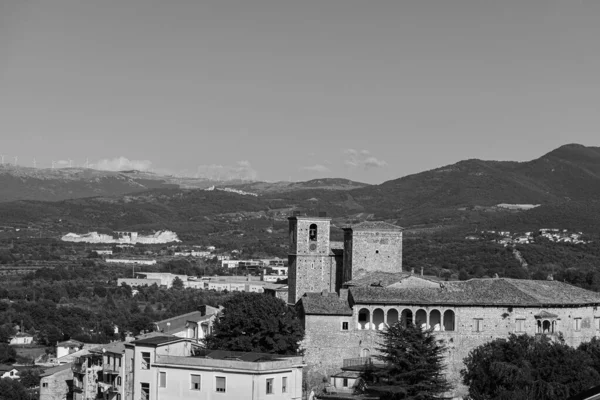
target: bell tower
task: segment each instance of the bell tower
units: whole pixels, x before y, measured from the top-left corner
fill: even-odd
[[[307,292],[336,291],[336,265],[334,256],[330,249],[330,218],[326,217],[325,213],[320,213],[319,217],[293,216],[288,218],[289,222],[288,287],[288,303],[293,304]]]

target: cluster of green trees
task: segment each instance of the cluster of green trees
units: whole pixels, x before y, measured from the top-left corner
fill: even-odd
[[[508,339],[496,339],[471,351],[465,362],[465,368],[462,372],[463,382],[469,389],[469,394],[473,400],[495,399],[554,400],[562,400],[597,385],[600,380],[600,340],[594,338],[589,342],[584,342],[577,348],[570,347],[561,340],[553,341],[546,337],[536,337],[512,334]]]
[[[85,342],[102,343],[120,339],[123,332],[130,331],[136,334],[143,330],[152,330],[152,322],[196,310],[202,304],[216,306],[224,302],[230,295],[216,292],[173,288],[167,289],[154,286],[139,288],[138,296],[132,297],[131,288],[125,285],[118,287],[114,284],[110,286],[100,285],[86,286],[77,284],[77,281],[58,281],[32,285],[25,292],[25,298],[16,298],[11,302],[0,300],[0,326],[11,327],[23,324],[24,329],[36,335],[40,344],[51,346],[60,341],[72,338]],[[4,287],[3,291],[12,293],[14,289]],[[115,333],[115,326],[119,328],[119,333]]]
[[[463,382],[469,389],[469,399],[476,400],[496,399],[501,400],[521,399],[526,400],[563,400],[597,385],[600,380],[600,340],[594,338],[576,348],[567,346],[561,336],[555,341],[545,336],[511,335],[506,339],[497,339],[473,349],[464,360],[465,367],[461,372]],[[430,400],[447,398],[453,386],[444,377],[444,353],[447,349],[443,341],[436,339],[434,332],[414,325],[404,326],[398,323],[379,333],[381,341],[378,349],[380,353],[376,358],[380,364],[368,364],[361,377],[369,384],[358,387],[375,393],[385,400]]]
[[[284,301],[274,297],[256,293],[236,293],[225,302],[222,314],[214,325],[213,333],[205,339],[206,348],[236,351],[263,352],[267,353],[295,355],[299,353],[299,345],[304,335],[303,327],[294,308],[288,307]]]

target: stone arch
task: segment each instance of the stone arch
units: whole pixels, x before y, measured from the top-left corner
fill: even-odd
[[[455,314],[453,310],[447,310],[444,312],[443,319],[443,330],[446,331],[454,331],[455,329]]]
[[[367,348],[363,348],[362,350],[361,348],[361,353],[360,355],[362,358],[366,358],[370,357],[370,350]]]
[[[373,324],[372,329],[377,330],[383,330],[384,328],[385,319],[385,315],[383,310],[379,308],[376,308],[373,312]]]
[[[413,314],[412,310],[408,309],[404,309],[401,313],[401,322],[402,326],[406,327],[413,324]]]
[[[545,333],[551,333],[551,322],[548,320],[543,320],[542,325],[542,332]]]
[[[537,320],[536,329],[536,333],[542,333],[542,322],[539,320]]]
[[[309,241],[317,241],[317,224],[314,224],[314,223],[309,226]]]
[[[428,323],[427,312],[423,309],[419,309],[415,314],[415,324],[420,327],[426,329],[430,328],[429,327],[427,323]]]
[[[429,312],[429,327],[432,327],[434,331],[438,331],[442,330],[442,316],[440,311],[436,309],[433,310]]]
[[[399,321],[399,315],[398,310],[394,309],[389,309],[387,313],[387,315],[386,322],[388,326],[391,326],[395,324]]]
[[[370,327],[370,310],[366,308],[361,308],[358,313],[358,320],[357,329],[362,330],[371,328]]]

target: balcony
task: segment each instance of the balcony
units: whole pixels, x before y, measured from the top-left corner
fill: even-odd
[[[349,371],[362,371],[369,367],[374,368],[382,368],[385,364],[375,362],[371,357],[360,357],[358,358],[344,359],[343,362],[342,370]]]
[[[106,373],[115,374],[119,374],[120,371],[120,367],[112,364],[104,364],[102,368],[103,372]]]
[[[74,373],[83,374],[87,373],[86,372],[86,365],[85,363],[83,364],[73,364],[71,368]]]

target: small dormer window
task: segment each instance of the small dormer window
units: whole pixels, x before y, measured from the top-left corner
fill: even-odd
[[[317,225],[315,224],[311,224],[309,228],[309,241],[317,241]]]

